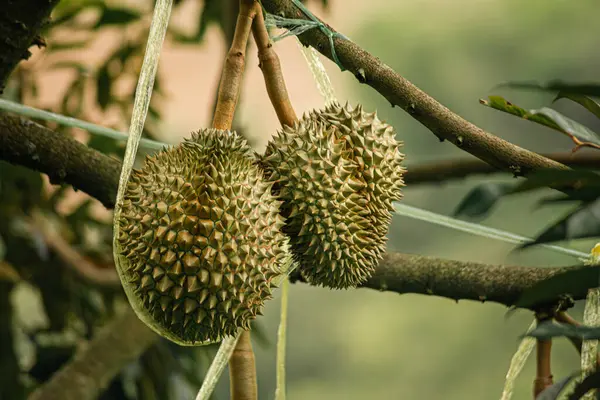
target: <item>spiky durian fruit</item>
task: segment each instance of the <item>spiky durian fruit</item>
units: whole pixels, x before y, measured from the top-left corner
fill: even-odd
[[[133,171],[125,195],[115,240],[119,274],[130,302],[139,317],[158,333],[183,346],[218,341],[224,336],[234,334],[239,327],[249,328],[250,320],[260,313],[265,300],[270,298],[274,279],[286,270],[291,258],[288,248],[288,240],[281,231],[283,220],[279,213],[280,202],[271,194],[272,184],[266,182],[246,141],[234,133],[210,129],[200,131],[189,140],[173,148],[166,149],[147,159],[142,169]]]
[[[290,236],[291,248],[299,263],[301,273],[310,283],[333,288],[354,287],[369,279],[385,250],[386,235],[391,221],[392,202],[401,199],[402,175],[404,171],[401,165],[404,156],[399,151],[401,143],[396,140],[394,129],[377,118],[376,113],[365,113],[360,106],[355,108],[333,104],[324,110],[313,112],[301,119],[293,128],[285,127],[268,145],[263,162],[285,205],[281,210],[286,218],[285,232]]]

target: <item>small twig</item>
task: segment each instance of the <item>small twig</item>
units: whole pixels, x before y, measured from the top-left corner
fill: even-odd
[[[551,356],[552,340],[536,339],[536,376],[534,382],[534,387],[533,391],[534,395],[534,400],[545,389],[553,384],[553,378],[551,370]],[[538,317],[537,323],[540,324],[544,320]]]
[[[253,20],[257,14],[260,8],[258,4],[253,1],[245,0],[240,0],[240,8],[233,40],[225,62],[220,82],[217,103],[215,110],[213,122],[213,127],[217,129],[230,129],[233,119],[235,110],[239,96],[240,89],[245,63],[245,52]]]
[[[293,126],[298,119],[290,101],[282,71],[279,58],[274,50],[267,31],[263,17],[262,9],[259,8],[257,16],[254,21],[252,28],[253,36],[256,42],[258,50],[259,66],[263,74],[268,94],[280,122],[283,125]]]
[[[100,286],[117,290],[121,290],[121,283],[116,271],[111,264],[107,269],[99,267],[78,252],[53,228],[48,220],[39,212],[32,213],[32,224],[31,229],[37,229],[42,236],[45,243],[54,251],[67,267],[88,283],[96,286]]]
[[[101,392],[122,369],[124,365],[136,359],[149,347],[158,340],[159,336],[146,326],[134,313],[132,309],[128,308],[122,314],[111,321],[98,332],[90,342],[80,348],[72,360],[53,375],[51,379],[37,389],[30,395],[29,400],[89,400],[96,399]]]

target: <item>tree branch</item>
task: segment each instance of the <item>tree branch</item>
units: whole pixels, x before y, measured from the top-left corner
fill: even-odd
[[[403,177],[406,184],[411,185],[427,183],[439,183],[454,179],[460,179],[472,175],[489,174],[505,172],[477,159],[465,159],[467,158],[444,161],[427,163],[409,166]],[[582,153],[570,153],[556,153],[544,154],[543,156],[547,158],[566,165],[570,167],[581,168],[600,169],[600,155],[598,152]]]
[[[88,400],[96,399],[98,395],[122,369],[124,365],[136,359],[149,347],[160,338],[139,319],[131,308],[127,307],[125,311],[103,327],[97,335],[77,352],[73,360],[52,376],[50,380],[38,388],[30,395],[29,400]]]
[[[369,85],[387,99],[393,106],[397,105],[430,130],[441,140],[447,140],[478,158],[495,167],[522,177],[533,170],[543,168],[568,168],[564,165],[510,143],[485,131],[454,113],[394,71],[371,54],[354,43],[337,35],[334,39],[335,52],[342,66],[354,74],[358,81]],[[272,14],[294,19],[309,19],[290,0],[261,0],[263,7]],[[311,29],[298,36],[300,40],[306,47],[310,45],[327,57],[333,60],[329,39],[320,29]],[[334,33],[333,28],[327,25]]]
[[[447,260],[422,256],[391,252],[386,254],[376,270],[374,276],[363,286],[369,288],[404,293],[431,294],[457,300],[493,301],[509,306],[513,304],[523,291],[540,281],[569,268],[543,268],[516,266],[488,265],[479,263]],[[54,182],[71,184],[76,188],[84,191],[100,200],[109,208],[114,205],[112,200],[116,196],[120,166],[119,162],[83,145],[66,135],[55,133],[34,123],[18,118],[0,115],[0,122],[4,121],[4,125],[0,124],[0,158],[15,164],[22,165],[55,176],[57,170],[63,171],[63,178]],[[584,299],[587,293],[572,293],[575,300]],[[33,148],[38,156],[34,160],[27,148]],[[18,129],[12,129],[7,133],[11,121],[18,125]]]
[[[31,54],[28,49],[31,45],[36,45],[40,46],[44,45],[44,41],[38,36],[41,29],[47,21],[52,9],[58,4],[59,0],[8,0],[0,3],[0,47],[0,95],[3,91],[8,77],[19,62],[23,59],[28,59]]]
[[[38,171],[46,173],[53,184],[70,184],[76,189],[80,190],[99,200],[108,208],[114,207],[121,163],[116,160],[85,146],[68,135],[53,131],[25,118],[0,113],[0,159]]]

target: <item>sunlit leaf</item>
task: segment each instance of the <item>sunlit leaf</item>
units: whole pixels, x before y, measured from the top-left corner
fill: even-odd
[[[490,213],[500,198],[513,190],[515,184],[509,183],[484,183],[471,190],[462,200],[454,212],[454,216],[458,217],[477,218],[484,218]]]
[[[562,296],[567,296],[578,297],[586,294],[589,289],[599,286],[600,276],[600,267],[596,266],[583,266],[580,268],[570,269],[552,276],[551,277],[539,282],[523,292],[513,306],[520,308],[531,308],[546,304],[553,301]]]
[[[554,110],[546,107],[535,110],[527,110],[512,103],[500,96],[489,96],[487,100],[481,100],[480,103],[491,108],[508,113],[533,122],[540,124],[558,131],[570,137],[589,144],[600,147],[600,135],[586,127]]]

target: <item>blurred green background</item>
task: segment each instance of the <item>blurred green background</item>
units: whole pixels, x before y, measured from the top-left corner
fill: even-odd
[[[417,0],[398,2],[379,0],[331,0],[328,11],[309,1],[316,13],[449,108],[488,131],[535,152],[570,151],[573,142],[559,133],[479,105],[478,100],[496,93],[528,109],[551,105],[552,95],[493,88],[499,83],[512,80],[600,82],[600,53],[598,47],[600,6],[596,0],[455,0]],[[476,400],[499,399],[510,360],[534,315],[522,310],[508,317],[504,306],[416,295],[383,293],[365,289],[334,291],[297,284],[291,286],[288,330],[287,385],[289,399],[415,399]],[[200,44],[191,46],[168,40],[161,58],[161,86],[154,89],[153,107],[160,112],[151,113],[146,134],[174,143],[191,130],[208,124],[225,45],[213,24]],[[126,128],[138,61],[107,62],[101,75],[94,64],[100,50],[79,58],[91,71],[76,66],[80,79],[68,92],[54,88],[66,76],[49,68],[40,68],[46,77],[28,98],[19,97],[19,101],[40,107],[57,102],[57,92],[72,99],[56,111],[122,129]],[[519,265],[554,266],[574,264],[574,259],[539,248],[518,252],[510,245],[462,233],[396,215],[389,236],[389,250],[462,260]],[[379,117],[394,125],[403,143],[407,167],[427,162],[470,157],[449,143],[442,143],[430,132],[368,87],[358,83],[350,73],[341,73],[333,63],[324,61],[340,100],[362,104],[366,110],[378,110]],[[569,210],[570,206],[537,207],[536,203],[551,190],[505,198],[481,224],[532,237]],[[260,150],[278,125],[269,104],[255,60],[249,62],[238,118],[239,126]],[[515,179],[504,174],[405,188],[404,203],[450,216],[466,193],[481,182],[511,182]],[[292,37],[277,44],[293,103],[300,113],[323,104]],[[260,399],[273,399],[275,386],[275,341],[279,315],[278,296],[268,304],[260,322],[263,339],[255,341]],[[576,351],[564,340],[554,341],[553,370],[556,380],[580,368]],[[185,30],[198,22],[193,15],[204,2],[187,0],[173,15],[172,26]],[[600,133],[600,123],[574,104],[558,102],[554,108]],[[516,384],[514,399],[531,399],[535,365],[531,359]],[[226,374],[218,385],[217,399],[228,398],[228,382]],[[594,245],[593,241],[581,241],[564,244],[586,252]],[[89,97],[83,87],[91,75],[98,86]],[[32,72],[45,58],[35,56],[23,71]],[[24,295],[20,309],[30,312],[31,296]],[[128,35],[145,39],[145,30],[128,29]],[[123,80],[119,91],[106,82],[113,78]],[[121,152],[114,143],[100,150],[115,154]],[[181,384],[181,399],[195,395]],[[62,1],[61,6],[84,4],[86,0]],[[147,0],[131,1],[110,4],[150,4]],[[110,231],[105,225],[104,236],[110,246]],[[572,314],[581,319],[581,303]],[[108,100],[125,93],[114,105]],[[108,37],[120,41],[122,32]],[[93,313],[90,325],[99,321]],[[17,85],[7,92],[19,92]]]

